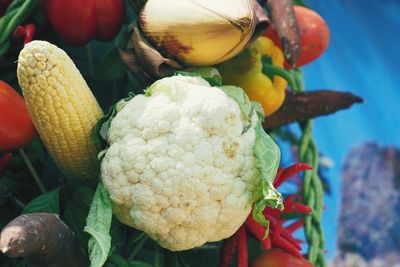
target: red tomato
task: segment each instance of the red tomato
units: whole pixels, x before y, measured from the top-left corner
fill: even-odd
[[[23,147],[30,143],[36,135],[36,133],[25,103],[24,99],[11,87],[6,83],[0,80],[0,153]]]
[[[312,10],[301,6],[294,6],[295,13],[299,27],[300,32],[301,54],[296,66],[301,66],[306,64],[314,60],[320,56],[327,49],[329,42],[330,38],[330,34],[329,29],[325,21],[319,14]],[[277,32],[271,27],[269,27],[264,35],[272,39],[275,44],[281,47],[280,41]],[[285,62],[285,67],[290,68],[291,66]]]
[[[305,259],[301,259],[293,256],[281,250],[277,249],[272,249],[266,251],[262,254],[256,257],[252,264],[252,267],[313,267],[315,266]]]
[[[123,0],[66,0],[42,0],[41,2],[48,16],[51,23],[56,31],[63,40],[69,44],[74,45],[82,45],[94,38],[104,41],[108,41],[114,38],[118,32],[123,22],[125,15],[125,5]]]

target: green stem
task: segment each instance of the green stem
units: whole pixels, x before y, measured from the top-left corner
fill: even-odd
[[[38,174],[34,168],[29,158],[23,149],[19,149],[19,151],[27,167],[34,179],[42,193],[46,193],[46,190]]]
[[[263,73],[266,73],[276,75],[281,77],[286,80],[293,91],[298,91],[298,88],[296,83],[291,74],[286,70],[277,66],[270,64],[263,64]]]
[[[117,92],[117,82],[118,81],[114,80],[112,82],[112,102],[111,102],[112,104],[116,103],[119,99]]]
[[[146,235],[145,235],[138,241],[136,242],[138,242],[136,246],[134,248],[132,252],[128,257],[129,261],[130,260],[134,259],[141,250],[145,243],[147,241],[149,237]]]
[[[124,259],[119,256],[115,254],[111,254],[108,258],[108,261],[113,264],[119,267],[129,267],[129,266]]]
[[[154,262],[154,267],[162,267],[162,254],[160,246],[156,245],[155,251]]]
[[[18,206],[22,209],[24,209],[26,206],[26,204],[24,203],[13,194],[11,194],[12,199],[13,199],[17,206]]]
[[[289,72],[294,81],[295,81],[296,85],[297,86],[295,86],[298,92],[301,92],[305,90],[304,83],[303,75],[301,71],[302,70],[298,68],[296,69],[290,69]],[[296,91],[295,89],[294,91]]]
[[[177,267],[179,266],[178,259],[178,252],[174,252],[172,251],[166,250],[165,255],[165,266],[168,267]]]

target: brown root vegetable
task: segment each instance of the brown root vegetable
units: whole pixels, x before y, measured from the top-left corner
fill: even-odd
[[[337,111],[351,107],[354,103],[362,103],[363,99],[350,93],[346,93],[329,90],[321,90],[319,91],[314,91],[295,93],[290,91],[286,93],[285,99],[281,107],[274,113],[269,116],[267,116],[263,125],[266,130],[270,129],[294,122],[298,122],[305,121],[312,118],[324,115],[335,113]]]
[[[300,56],[300,36],[299,29],[296,18],[292,3],[292,0],[267,0],[267,5],[270,11],[271,23],[277,31],[279,36],[286,61],[291,65],[295,65]]]
[[[46,213],[33,213],[19,216],[13,220],[2,229],[0,239],[0,251],[10,257],[24,257],[32,266],[65,267],[84,267],[89,265],[86,258],[80,249],[73,232],[68,227],[56,214]]]

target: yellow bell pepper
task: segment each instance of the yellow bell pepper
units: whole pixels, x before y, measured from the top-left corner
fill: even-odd
[[[217,66],[222,76],[223,85],[234,85],[243,88],[251,100],[259,102],[263,107],[265,115],[269,115],[276,111],[282,104],[285,98],[285,90],[287,86],[286,80],[279,76],[273,75],[272,81],[267,75],[263,73],[263,67],[262,56],[269,56],[272,65],[279,67],[283,67],[284,61],[284,57],[282,52],[279,47],[275,46],[273,42],[268,38],[261,36],[256,41],[240,54],[232,59]]]

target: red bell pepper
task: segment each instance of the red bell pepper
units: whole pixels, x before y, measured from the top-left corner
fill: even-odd
[[[41,0],[41,4],[48,16],[51,23],[58,34],[66,43],[73,45],[82,45],[94,38],[103,41],[109,41],[113,39],[119,31],[122,25],[125,15],[125,6],[123,0],[67,0]]]
[[[13,88],[3,81],[0,81],[0,153],[23,147],[30,143],[36,135],[36,132],[29,114],[24,100]]]

